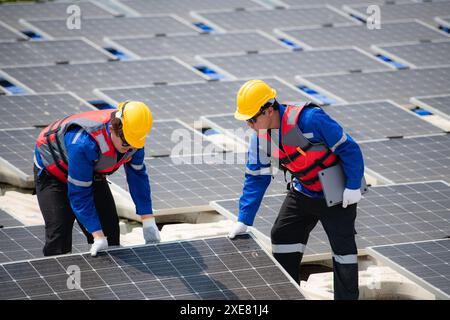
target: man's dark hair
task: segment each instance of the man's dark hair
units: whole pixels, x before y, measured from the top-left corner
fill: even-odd
[[[121,119],[117,118],[115,114],[119,111],[115,111],[111,113],[111,117],[110,122],[112,126],[112,128],[114,132],[117,136],[123,136],[122,123]]]
[[[275,98],[275,100],[272,106],[274,110],[279,110],[279,104],[277,100]]]

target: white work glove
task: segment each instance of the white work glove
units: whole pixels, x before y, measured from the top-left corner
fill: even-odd
[[[234,224],[228,236],[229,236],[230,240],[231,239],[235,238],[236,235],[244,233],[247,231],[247,225],[241,222],[238,222]]]
[[[349,205],[356,203],[360,201],[362,197],[360,189],[348,189],[346,188],[343,193],[343,200],[342,207],[345,208]]]
[[[149,218],[147,219],[143,219],[142,224],[143,222],[143,234],[145,241],[146,244],[155,243],[160,242],[160,234],[154,218]]]
[[[94,242],[91,247],[90,252],[91,256],[96,256],[98,252],[104,250],[108,248],[108,244],[107,239],[106,237],[96,237],[98,238],[94,238]]]

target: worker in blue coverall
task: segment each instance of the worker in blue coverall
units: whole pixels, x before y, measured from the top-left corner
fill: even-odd
[[[137,101],[127,101],[119,104],[118,109],[91,111],[70,116],[56,121],[43,130],[38,137],[35,150],[35,164],[34,168],[36,191],[39,205],[44,218],[46,239],[43,251],[45,256],[69,253],[72,249],[72,229],[75,218],[92,246],[90,252],[93,257],[100,251],[120,244],[119,222],[116,207],[106,177],[124,165],[130,193],[136,207],[137,214],[141,216],[143,224],[143,233],[146,243],[158,242],[161,238],[152,213],[151,190],[144,160],[144,145],[153,123],[152,113],[144,103]]]
[[[250,140],[243,192],[239,202],[238,220],[230,231],[230,238],[247,231],[247,226],[252,226],[265,192],[272,179],[271,167],[277,160],[280,168],[291,173],[293,179],[288,186],[289,190],[271,231],[272,252],[274,256],[296,282],[299,282],[300,265],[309,235],[320,220],[331,244],[333,256],[334,284],[334,299],[358,299],[358,267],[354,225],[357,212],[357,203],[361,198],[360,186],[364,173],[363,157],[359,145],[343,130],[340,125],[315,104],[310,103],[300,106],[280,105],[276,99],[276,91],[262,80],[250,80],[241,87],[237,95],[237,107],[235,118],[245,121],[255,131]],[[337,164],[341,164],[346,179],[342,205],[327,207],[318,175],[319,171]]]

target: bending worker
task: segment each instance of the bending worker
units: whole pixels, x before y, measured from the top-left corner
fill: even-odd
[[[113,173],[124,163],[128,186],[138,214],[143,218],[143,232],[146,243],[160,241],[159,231],[152,214],[151,190],[144,160],[144,145],[153,123],[152,113],[144,103],[136,101],[127,101],[119,104],[118,109],[92,111],[74,115],[55,121],[42,131],[38,137],[35,152],[34,176],[38,201],[45,223],[45,244],[43,251],[45,256],[69,253],[72,249],[72,231],[74,220],[76,219],[91,246],[91,255],[96,256],[97,252],[111,246],[120,245],[119,221],[114,200],[105,176]]]
[[[358,299],[358,277],[357,252],[354,224],[357,212],[357,203],[361,198],[360,186],[364,173],[363,157],[359,146],[349,135],[345,133],[340,125],[326,114],[320,107],[310,103],[303,106],[281,105],[276,99],[276,91],[262,80],[249,80],[241,87],[237,94],[237,108],[234,118],[247,121],[250,127],[256,131],[251,137],[242,196],[240,197],[238,220],[232,229],[229,236],[233,238],[238,234],[246,232],[248,226],[252,225],[265,192],[272,178],[271,167],[271,160],[277,160],[282,169],[291,173],[292,181],[288,186],[289,190],[271,231],[272,252],[274,256],[296,282],[299,282],[299,268],[310,232],[320,220],[329,239],[333,253],[334,287],[334,299]],[[346,178],[342,205],[327,207],[317,172],[340,162]]]

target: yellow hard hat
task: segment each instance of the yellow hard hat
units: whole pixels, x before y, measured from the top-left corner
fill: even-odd
[[[239,120],[247,120],[251,118],[256,115],[263,105],[268,101],[275,98],[277,93],[275,89],[271,88],[267,83],[261,80],[249,80],[243,85],[242,85],[237,94],[237,108],[234,117]]]
[[[122,124],[122,130],[126,141],[134,148],[140,148],[144,147],[146,138],[152,128],[153,118],[151,111],[145,103],[138,101],[127,101],[119,103],[117,117],[121,118]]]

